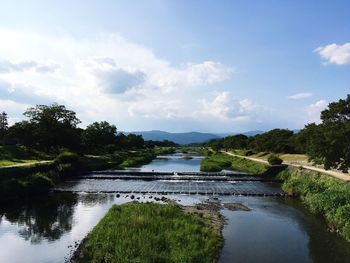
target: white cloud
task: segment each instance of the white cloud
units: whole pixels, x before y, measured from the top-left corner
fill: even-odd
[[[44,62],[40,62],[32,60],[28,60],[16,62],[12,62],[4,60],[5,61],[0,61],[0,74],[2,73],[6,73],[20,71],[18,72],[25,71],[34,71],[38,73],[50,73],[54,72],[60,68],[60,65],[54,61],[50,60]]]
[[[289,98],[287,99],[298,100],[308,98],[312,96],[313,94],[311,93],[304,92],[300,93],[297,93],[287,97]]]
[[[326,64],[335,64],[339,65],[350,64],[350,43],[346,43],[342,45],[338,45],[334,43],[325,46],[321,46],[314,50],[326,61]]]
[[[321,99],[321,100],[309,105],[306,110],[307,114],[309,118],[309,122],[314,122],[319,123],[320,121],[320,113],[328,106],[328,102],[325,100]]]
[[[204,117],[212,117],[220,119],[227,121],[231,121],[246,122],[251,120],[256,117],[256,113],[262,108],[255,103],[249,99],[238,100],[234,98],[230,92],[225,91],[218,94],[211,101],[205,100],[207,99],[202,100],[202,107],[200,111],[196,112],[196,115]]]
[[[233,72],[231,68],[219,62],[211,61],[204,61],[200,63],[185,63],[178,66],[172,65],[170,61],[158,57],[149,49],[143,46],[129,41],[118,34],[101,34],[93,38],[76,38],[69,36],[53,36],[13,30],[0,29],[0,56],[2,63],[0,63],[0,94],[6,98],[28,105],[32,105],[38,102],[43,103],[59,102],[76,111],[84,125],[96,120],[104,119],[122,126],[127,126],[132,122],[142,126],[143,118],[163,119],[193,118],[193,113],[201,107],[200,98],[209,91],[215,89],[214,85],[230,78]],[[47,72],[51,74],[37,74]]]
[[[8,99],[0,99],[0,112],[1,112],[5,111],[8,115],[8,119],[9,125],[11,125],[15,123],[15,122],[19,120],[19,116],[23,115],[21,114],[31,105],[21,103]],[[13,117],[16,116],[17,116],[17,117]]]

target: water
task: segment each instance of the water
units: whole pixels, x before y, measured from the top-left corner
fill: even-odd
[[[166,197],[178,200],[181,204],[189,205],[215,198],[222,202],[240,202],[253,210],[247,212],[222,210],[223,215],[228,219],[223,231],[225,242],[219,261],[220,263],[237,262],[328,262],[350,262],[350,249],[349,244],[335,234],[328,232],[323,221],[310,214],[301,206],[299,202],[290,198],[258,197],[188,195],[174,194]],[[113,203],[119,204],[131,201],[130,194],[123,194],[117,199],[116,194],[106,193],[93,194],[81,193],[55,193],[46,198],[29,199],[0,206],[0,262],[9,263],[13,262],[54,263],[63,262],[69,257],[75,246],[100,220]],[[141,168],[142,170],[175,171],[199,171],[199,159],[184,160],[176,157],[166,161],[157,160]],[[139,201],[144,201],[154,200],[154,194],[134,194]]]

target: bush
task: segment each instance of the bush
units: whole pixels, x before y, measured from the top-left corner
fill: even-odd
[[[57,169],[58,172],[60,176],[73,176],[79,174],[81,170],[81,162],[80,157],[76,153],[68,152],[63,152],[56,157],[55,162]]]
[[[244,154],[246,156],[250,156],[254,154],[255,153],[251,150],[247,150]]]
[[[268,158],[268,163],[271,165],[281,165],[283,161],[282,159],[275,155],[271,154]]]

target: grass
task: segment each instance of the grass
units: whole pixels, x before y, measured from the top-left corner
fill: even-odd
[[[76,257],[76,262],[104,262],[108,263],[125,262],[142,262],[146,263],[161,262],[199,262],[208,263],[216,262],[221,243],[221,239],[219,231],[197,214],[185,213],[177,204],[133,203],[129,203],[118,206],[114,205],[94,229],[89,234],[79,249],[80,256]]]
[[[200,171],[211,172],[217,172],[223,169],[234,170],[251,173],[256,174],[261,174],[268,170],[268,165],[263,164],[259,163],[243,158],[226,155],[227,154],[218,153],[207,157],[202,160],[200,167]]]
[[[12,159],[10,160],[0,160],[0,167],[3,166],[8,166],[22,164],[28,164],[38,162],[38,160],[31,160],[33,159],[28,160],[16,159]]]
[[[126,159],[122,162],[120,166],[121,168],[134,167],[138,167],[148,163],[155,159],[157,155],[154,151],[150,150],[142,150],[144,151],[139,151],[131,153],[129,153]]]
[[[7,166],[19,164],[32,163],[36,162],[39,160],[46,160],[51,159],[51,156],[47,155],[43,153],[23,146],[0,146],[0,167],[3,166]]]
[[[282,187],[287,193],[299,196],[309,209],[315,214],[324,217],[331,229],[340,233],[346,240],[350,242],[350,184],[344,182],[340,182],[332,178],[306,171],[303,169],[296,169],[294,170],[286,170],[278,174],[278,178],[284,180]]]

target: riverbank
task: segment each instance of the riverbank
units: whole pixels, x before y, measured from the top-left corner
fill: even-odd
[[[269,165],[265,164],[261,164],[244,158],[240,158],[235,156],[230,156],[223,153],[216,153],[209,156],[205,157],[202,161],[200,165],[200,170],[204,172],[219,172],[223,170],[223,169],[240,171],[255,174],[261,174],[265,173],[268,169]]]
[[[108,259],[108,262],[206,262],[216,262],[222,245],[222,241],[221,230],[223,226],[223,220],[218,213],[218,210],[210,210],[203,207],[199,208],[184,208],[174,203],[165,204],[147,203],[138,203],[134,202],[121,205],[114,205],[97,225],[89,234],[79,247],[73,258],[72,262],[101,262]]]
[[[338,180],[327,175],[300,167],[289,166],[276,174],[275,177],[283,181],[282,185],[282,189],[290,195],[297,196],[311,212],[325,219],[331,231],[339,233],[344,238],[350,242],[350,184],[346,182]],[[267,165],[264,160],[255,160],[251,158],[241,156],[237,156],[231,153],[224,153],[235,159],[241,159],[241,163],[244,163],[248,168],[245,170],[255,170],[255,165]],[[214,160],[219,157],[214,156]]]
[[[298,196],[311,212],[325,219],[331,231],[339,233],[343,237],[350,242],[350,184],[336,180],[327,176],[300,168],[288,168],[277,175],[278,178],[283,180],[282,189],[292,195]]]
[[[338,170],[326,170],[321,166],[314,166],[309,162],[307,160],[307,156],[302,154],[280,154],[279,157],[283,160],[283,164],[297,168],[302,167],[310,171],[319,172],[344,181],[350,182],[350,173],[344,173]],[[243,156],[241,151],[237,150],[233,152],[222,152],[235,157],[242,158],[256,162],[265,164],[269,164],[267,160],[270,153],[264,152],[259,153],[247,156]]]
[[[89,155],[80,155],[68,152],[64,152],[56,157],[54,161],[37,163],[28,165],[18,166],[4,167],[0,169],[0,202],[5,202],[12,199],[17,199],[26,196],[47,194],[54,186],[68,178],[91,171],[109,169],[124,169],[130,167],[138,167],[148,163],[155,159],[158,154],[167,153],[169,149],[156,148],[154,149],[143,149],[131,151],[121,151],[110,154],[97,156]]]

